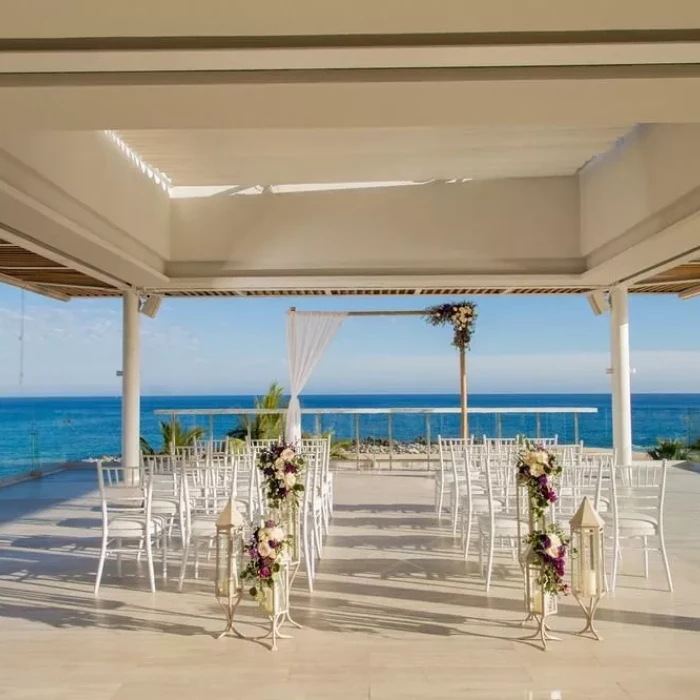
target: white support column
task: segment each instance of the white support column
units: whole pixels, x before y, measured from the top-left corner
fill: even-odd
[[[629,331],[628,296],[626,287],[620,286],[610,290],[612,392],[613,445],[618,464],[627,464],[632,461],[631,395],[630,376]]]
[[[123,297],[123,359],[122,370],[123,374],[122,385],[122,465],[129,467],[138,467],[140,459],[140,329],[139,294],[133,291],[126,291]]]

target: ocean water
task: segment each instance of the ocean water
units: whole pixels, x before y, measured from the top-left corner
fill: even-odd
[[[69,397],[65,398],[0,398],[0,476],[58,462],[119,453],[121,400],[117,397]],[[635,394],[632,398],[634,444],[639,448],[650,446],[660,437],[677,437],[694,440],[700,437],[700,394]],[[590,446],[611,447],[611,399],[609,395],[583,394],[543,394],[513,395],[470,395],[468,404],[473,407],[497,408],[548,407],[591,407],[599,409],[596,414],[581,414],[579,420],[579,436]],[[302,408],[371,408],[394,407],[429,408],[458,407],[460,398],[455,395],[386,395],[309,395],[302,398]],[[212,396],[154,397],[142,397],[142,434],[154,444],[160,445],[157,409],[216,408],[249,408],[253,406],[254,396]],[[425,415],[398,415],[393,417],[392,436],[397,441],[410,441],[427,434]],[[542,415],[540,419],[540,435],[558,434],[561,441],[573,442],[575,429],[572,415]],[[536,417],[523,414],[502,415],[500,430],[504,437],[519,434],[536,435]],[[324,432],[332,431],[340,440],[354,437],[356,428],[354,415],[323,415],[319,428]],[[186,426],[201,425],[220,437],[237,424],[236,416],[217,416],[213,419],[197,416],[182,419]],[[459,414],[431,416],[429,427],[432,441],[439,435],[458,436]],[[387,415],[363,415],[360,419],[361,437],[388,437]],[[470,432],[476,435],[497,435],[498,427],[495,416],[474,414],[470,418]],[[303,429],[312,433],[318,426],[315,417],[306,415],[303,420]]]

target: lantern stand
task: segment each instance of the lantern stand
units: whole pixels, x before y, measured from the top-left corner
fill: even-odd
[[[594,617],[600,602],[606,591],[605,559],[603,534],[604,522],[593,506],[589,498],[585,496],[581,505],[570,521],[572,562],[571,573],[571,590],[584,613],[586,621],[585,627],[577,634],[582,635],[590,633],[595,640],[602,640],[594,625]]]
[[[242,549],[243,519],[231,499],[216,520],[216,566],[215,595],[226,616],[226,629],[216,638],[220,639],[226,636],[239,636],[235,630],[233,623],[236,611],[243,595],[243,591],[238,576],[238,566],[237,561]]]

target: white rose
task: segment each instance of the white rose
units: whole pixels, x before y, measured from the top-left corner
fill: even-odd
[[[561,548],[562,544],[561,540],[558,535],[552,533],[548,535],[550,542],[550,546],[545,550],[547,555],[553,558],[558,557],[559,553],[559,549]]]
[[[284,467],[285,465],[285,460],[280,457],[275,460],[274,465],[276,469],[280,469]]]
[[[258,547],[258,552],[261,557],[269,557],[273,555],[274,551],[269,545],[267,539],[266,539],[259,542]]]
[[[538,462],[534,462],[534,463],[529,465],[529,470],[531,475],[535,477],[540,477],[545,473],[544,468],[542,464]]]
[[[276,542],[280,542],[284,540],[285,536],[285,531],[280,527],[278,526],[271,529],[270,534],[270,539]]]
[[[284,483],[287,488],[292,488],[296,483],[296,474],[295,474],[291,472],[285,474]]]
[[[290,448],[286,448],[281,454],[281,459],[288,461],[292,460],[295,456],[295,451]]]
[[[548,467],[550,459],[549,454],[544,450],[534,452],[534,457],[537,462]]]

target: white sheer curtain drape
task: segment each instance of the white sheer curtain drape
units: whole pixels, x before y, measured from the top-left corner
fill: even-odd
[[[326,347],[348,314],[341,312],[298,312],[290,309],[288,316],[288,353],[290,384],[290,399],[287,411],[285,436],[288,443],[297,443],[301,438],[301,413],[299,396]]]

